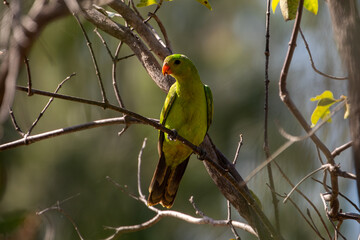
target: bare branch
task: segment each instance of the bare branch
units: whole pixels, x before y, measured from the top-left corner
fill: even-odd
[[[311,214],[310,210],[309,210],[307,207],[306,212],[308,216],[311,221],[313,228],[314,226],[314,230],[320,237],[320,233],[315,223],[314,222],[312,217]]]
[[[141,198],[145,198],[144,194],[142,193],[141,186],[141,162],[143,150],[144,150],[146,146],[147,138],[144,138],[144,140],[140,151],[138,157],[138,170],[137,174],[138,180],[137,178],[138,188],[138,193]]]
[[[108,102],[101,75],[101,73],[98,66],[92,47],[92,43],[91,43],[85,30],[77,15],[75,14],[73,14],[76,20],[79,25],[86,40],[87,45],[89,50],[94,67],[95,71],[97,77],[101,92],[103,102],[105,103],[109,103]]]
[[[233,233],[236,239],[236,240],[240,240],[241,239],[232,223],[233,219],[232,221],[231,212],[231,205],[229,200],[227,200],[228,218],[227,216],[228,225],[230,226],[231,230]]]
[[[177,211],[169,210],[160,210],[152,206],[147,205],[147,201],[141,190],[141,179],[140,175],[141,163],[141,158],[142,152],[145,146],[146,137],[139,153],[138,162],[138,187],[139,197],[133,195],[128,193],[131,197],[141,202],[146,205],[150,210],[156,213],[154,217],[147,221],[143,223],[135,225],[130,226],[110,227],[105,227],[106,229],[115,230],[114,234],[105,239],[110,240],[123,233],[139,231],[150,227],[159,222],[162,218],[166,217],[170,217],[175,218],[194,224],[207,224],[215,226],[228,226],[228,220],[215,220],[207,216],[199,210],[198,210],[191,196],[190,201],[191,202],[196,211],[196,214],[201,216],[201,218],[196,218],[186,214]],[[248,232],[256,236],[258,235],[250,225],[236,221],[232,221],[233,226]],[[124,192],[124,188],[109,177],[106,177],[117,186]]]
[[[13,124],[15,129],[20,135],[21,136],[23,137],[25,135],[23,131],[21,129],[17,123],[17,122],[14,115],[12,108],[9,108],[9,113]]]
[[[349,202],[358,212],[360,212],[360,208],[352,201],[350,199],[340,192],[339,191],[339,195]],[[323,184],[322,182],[314,178],[311,179],[318,183]],[[328,185],[327,188],[331,189],[330,185],[329,187]]]
[[[26,134],[25,135],[25,139],[30,135],[33,129],[39,121],[52,102],[54,99],[54,97],[51,97],[48,102],[40,113],[39,115],[33,123]],[[69,80],[72,77],[76,75],[76,73],[72,73],[71,75],[67,77],[60,83],[58,85],[54,92],[55,93],[57,93],[65,82]],[[32,91],[33,90],[28,90],[31,92],[31,96],[33,94]]]
[[[293,205],[297,211],[300,215],[312,229],[321,239],[325,240],[325,238],[321,236],[320,232],[317,229],[309,220],[303,213],[299,206],[291,199],[291,197],[290,196],[289,200],[292,205],[293,203]],[[277,193],[276,193],[279,197],[283,198],[286,197],[281,195]],[[330,233],[329,235],[330,239],[331,239]]]
[[[322,216],[319,211],[314,204],[303,192],[296,188],[295,189],[310,205],[315,211],[319,218],[322,224],[326,231],[329,238],[331,239],[331,235],[325,222]],[[285,173],[277,163],[278,162],[274,161],[275,164],[278,169],[283,177],[288,183],[289,185],[293,187],[295,186],[287,176]]]
[[[173,53],[170,41],[167,34],[166,30],[164,26],[159,18],[155,13],[156,11],[153,13],[149,13],[149,16],[153,18],[157,23],[163,35],[165,42],[166,46],[170,53]]]
[[[53,210],[57,211],[67,218],[70,221],[74,228],[77,233],[78,236],[80,240],[84,240],[84,239],[81,234],[77,225],[74,220],[66,211],[61,208],[60,204],[61,204],[80,195],[81,194],[77,194],[75,195],[70,197],[60,202],[59,201],[52,206],[36,213],[37,215],[41,215],[49,211]]]
[[[84,17],[100,29],[109,34],[122,41],[128,45],[137,57],[142,64],[149,75],[162,90],[167,92],[170,87],[174,82],[173,78],[167,77],[165,78],[162,74],[160,65],[152,54],[147,48],[145,44],[137,37],[135,36],[129,28],[125,27],[114,22],[95,9],[85,10],[86,14],[85,13]],[[126,9],[128,7],[125,5]],[[154,48],[150,47],[152,48],[154,52]]]
[[[335,150],[331,153],[333,157],[336,157],[337,156],[342,152],[348,148],[352,146],[352,141],[349,141],[349,142],[335,149],[333,149]]]
[[[307,123],[307,122],[293,102],[289,95],[288,91],[286,87],[287,83],[287,77],[290,67],[293,55],[296,45],[296,41],[300,26],[301,19],[302,15],[303,5],[303,0],[300,0],[298,9],[291,37],[287,54],[284,63],[281,73],[279,83],[279,94],[281,99],[305,130],[308,134],[311,130],[311,127]],[[325,155],[330,163],[334,164],[334,162],[330,152],[324,144],[316,135],[312,135],[311,138],[313,141],[320,149]]]
[[[328,169],[332,167],[330,164],[326,164],[317,169],[313,171],[308,174],[296,184],[293,188],[287,195],[283,201],[283,203],[285,203],[289,197],[290,197],[293,192],[301,183],[314,174],[321,170]]]
[[[8,149],[33,143],[46,139],[71,133],[98,127],[109,125],[120,124],[124,124],[124,119],[125,118],[122,117],[118,118],[114,118],[99,120],[94,121],[83,124],[73,126],[54,130],[43,133],[42,133],[21,138],[21,139],[6,143],[0,145],[0,151],[3,151]],[[140,123],[138,120],[134,119],[130,120],[132,121],[127,121],[128,124],[139,123]]]
[[[120,107],[125,108],[125,106],[120,94],[120,92],[117,85],[116,70],[118,56],[120,52],[120,50],[123,44],[123,42],[120,42],[117,47],[113,61],[112,72],[112,82],[116,98]]]
[[[170,55],[171,53],[162,42],[158,40],[154,34],[154,33],[144,21],[129,7],[126,4],[119,0],[115,0],[115,1],[109,4],[109,6],[118,12],[126,21],[130,26],[134,28],[137,32],[144,40],[157,56],[162,60],[164,60],[166,56]]]
[[[28,96],[31,96],[32,94],[31,90],[32,86],[32,81],[30,68],[29,61],[29,60],[25,55],[24,60],[27,72],[28,80]]]
[[[106,176],[106,179],[113,184],[118,188],[124,193],[125,193],[132,198],[136,200],[141,200],[141,197],[139,197],[132,193],[128,191],[127,186],[128,185],[123,186],[118,183],[111,178],[110,176]]]
[[[239,154],[240,151],[243,144],[243,138],[241,133],[239,136],[239,139],[240,137],[238,144],[237,149],[235,153],[234,159],[233,160],[233,164],[235,165],[237,161]]]
[[[347,77],[337,77],[330,75],[324,73],[318,70],[315,66],[312,56],[309,46],[301,29],[301,27],[300,26],[299,31],[300,33],[305,45],[305,47],[309,55],[310,60],[312,68],[313,68],[315,72],[325,77],[330,78],[336,80],[346,80],[349,78]]]

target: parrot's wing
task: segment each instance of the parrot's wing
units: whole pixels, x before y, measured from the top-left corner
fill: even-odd
[[[207,130],[208,130],[212,122],[213,116],[213,99],[211,89],[206,85],[204,85],[204,89],[206,98],[207,108]]]
[[[176,84],[173,84],[171,87],[165,100],[165,102],[160,115],[160,123],[163,124],[165,123],[166,119],[174,101],[175,101],[176,97]]]
[[[176,98],[176,84],[173,84],[171,87],[165,100],[165,102],[160,115],[160,124],[162,124],[164,125],[171,108]],[[164,132],[160,131],[159,131],[158,150],[158,151],[161,156],[162,152],[162,146],[164,139]]]

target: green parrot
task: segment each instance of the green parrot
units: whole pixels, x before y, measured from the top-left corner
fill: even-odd
[[[175,130],[177,134],[183,137],[197,146],[201,144],[212,121],[213,109],[213,105],[212,94],[210,88],[201,82],[200,77],[196,68],[189,58],[180,54],[174,54],[165,58],[163,65],[162,72],[165,76],[167,74],[175,78],[176,82],[170,88],[160,115],[160,123],[169,129]],[[163,207],[171,208],[174,202],[177,191],[182,177],[184,173],[192,151],[190,148],[179,141],[173,140],[166,133],[159,131],[158,149],[159,155],[159,161],[151,182],[149,189],[148,205],[152,206],[160,203]]]

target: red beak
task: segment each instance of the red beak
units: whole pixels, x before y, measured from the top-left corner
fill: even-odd
[[[166,62],[163,66],[162,70],[162,74],[164,75],[168,75],[172,73],[170,67]]]

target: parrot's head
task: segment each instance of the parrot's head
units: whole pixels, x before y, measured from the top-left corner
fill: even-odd
[[[197,71],[194,65],[189,58],[188,59],[185,55],[179,54],[173,54],[165,58],[163,65],[162,71],[163,75],[170,75],[176,78],[176,79],[184,77],[186,77],[186,75],[191,74],[197,73]]]

